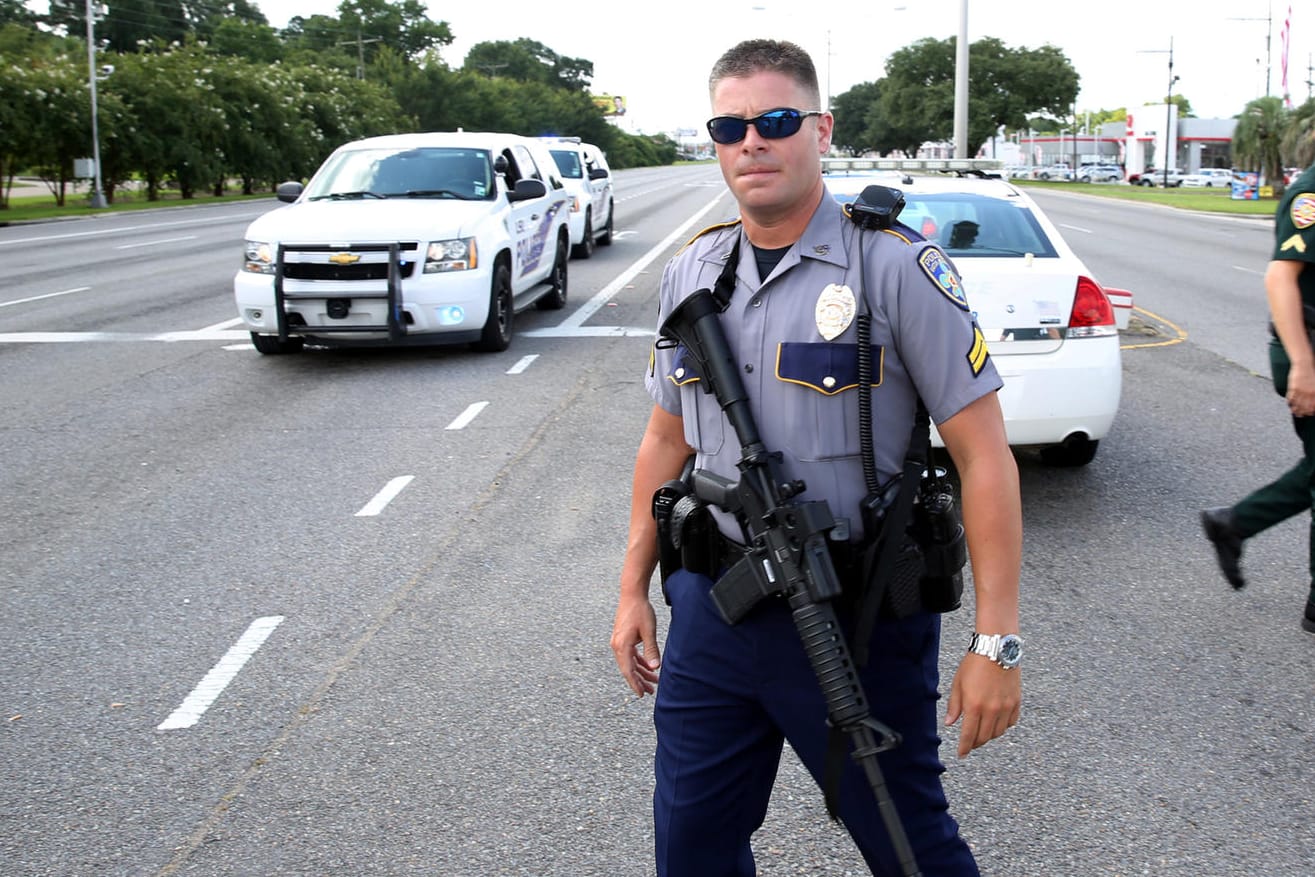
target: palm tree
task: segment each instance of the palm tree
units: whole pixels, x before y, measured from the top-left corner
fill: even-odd
[[[1258,169],[1268,184],[1273,187],[1275,198],[1281,196],[1284,185],[1284,174],[1280,145],[1288,127],[1290,114],[1283,106],[1282,100],[1277,97],[1265,97],[1250,101],[1238,119],[1232,138],[1232,156],[1235,167],[1242,169]]]
[[[1315,163],[1315,98],[1310,98],[1304,104],[1292,111],[1288,128],[1283,137],[1280,144],[1281,151],[1288,166],[1294,166],[1305,168]]]

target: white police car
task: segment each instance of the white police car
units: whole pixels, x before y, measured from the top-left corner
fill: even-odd
[[[1131,292],[1102,288],[1029,195],[1001,176],[1003,161],[979,160],[823,159],[824,182],[839,202],[851,202],[870,184],[902,190],[906,204],[898,220],[945,250],[960,273],[970,305],[1004,385],[999,395],[1010,446],[1039,449],[1042,460],[1053,465],[1080,466],[1089,463],[1112,425],[1120,403],[1122,374],[1119,329],[1126,326],[1132,305]]]
[[[599,148],[576,137],[542,137],[556,163],[559,172],[568,190],[573,196],[570,219],[572,255],[585,260],[592,255],[596,244],[608,245],[612,242],[614,229],[614,200],[611,173],[604,154]]]
[[[550,155],[538,140],[509,134],[460,132],[392,135],[346,143],[330,155],[304,188],[295,182],[279,185],[278,198],[291,203],[255,219],[247,229],[244,261],[234,280],[236,306],[257,350],[267,354],[296,352],[308,341],[324,345],[469,344],[480,350],[501,351],[511,343],[514,314],[532,305],[554,310],[566,305],[570,198]]]

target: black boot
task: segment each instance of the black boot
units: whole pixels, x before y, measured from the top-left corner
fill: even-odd
[[[1315,598],[1308,598],[1303,617],[1302,624],[1303,629],[1309,632],[1315,633]]]
[[[1219,567],[1230,584],[1235,589],[1242,589],[1246,583],[1241,573],[1240,566],[1244,537],[1238,532],[1231,507],[1217,507],[1201,511],[1201,520],[1207,538],[1213,543],[1217,556]],[[1315,618],[1310,623],[1315,624]]]

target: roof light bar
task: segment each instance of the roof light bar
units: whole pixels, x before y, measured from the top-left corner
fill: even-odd
[[[1005,163],[1002,159],[949,159],[885,158],[842,158],[822,157],[823,171],[881,170],[900,171],[996,172],[1004,171]]]

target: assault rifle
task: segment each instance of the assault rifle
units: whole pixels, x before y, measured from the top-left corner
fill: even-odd
[[[921,875],[876,757],[900,743],[897,732],[873,718],[832,601],[842,590],[827,544],[827,534],[837,525],[826,501],[795,501],[805,489],[804,481],[785,479],[781,453],[766,450],[748,404],[747,395],[718,317],[722,309],[711,290],[701,288],[683,301],[661,325],[659,335],[683,344],[701,372],[703,390],[715,396],[741,443],[740,479],[736,483],[711,473],[695,470],[690,480],[696,497],[735,515],[745,534],[745,557],[731,567],[737,575],[753,576],[760,594],[784,594],[792,611],[794,623],[827,704],[829,723],[852,741],[854,761],[863,769],[906,877]]]

